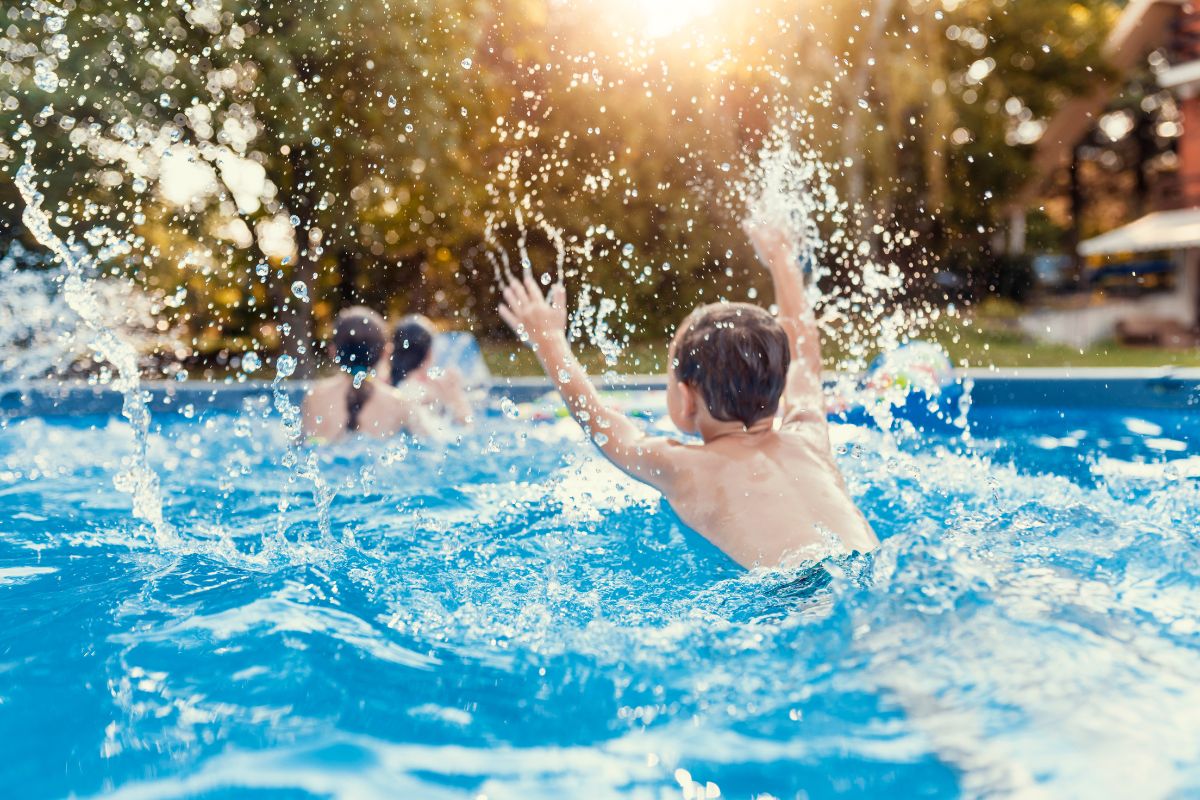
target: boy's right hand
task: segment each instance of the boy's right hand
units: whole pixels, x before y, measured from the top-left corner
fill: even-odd
[[[533,276],[527,273],[523,279],[512,278],[503,289],[504,302],[499,306],[500,316],[524,343],[539,347],[554,339],[565,339],[567,322],[566,294],[564,285],[557,283],[551,287],[548,297],[543,295]]]

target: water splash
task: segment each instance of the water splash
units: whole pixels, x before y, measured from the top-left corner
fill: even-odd
[[[178,533],[165,519],[159,477],[149,463],[147,444],[151,416],[142,386],[137,352],[133,345],[110,326],[100,306],[96,303],[91,280],[92,261],[86,251],[72,248],[54,232],[50,218],[42,208],[44,197],[36,186],[36,174],[33,164],[34,143],[30,140],[26,145],[26,159],[15,175],[15,184],[25,205],[22,220],[29,233],[52,254],[65,270],[63,295],[68,305],[81,319],[92,335],[90,343],[97,355],[114,366],[118,372],[111,385],[123,395],[122,414],[131,426],[135,442],[134,451],[124,469],[114,477],[114,486],[132,498],[134,515],[150,524],[156,541],[163,547],[171,547],[179,543]]]
[[[603,223],[589,225],[583,233],[570,235],[547,216],[540,191],[550,175],[559,172],[571,134],[564,133],[539,152],[516,146],[509,149],[499,163],[494,178],[484,187],[493,204],[486,212],[483,233],[485,257],[491,265],[497,286],[516,277],[504,238],[510,227],[515,234],[515,248],[521,276],[536,277],[544,288],[554,283],[565,286],[569,277],[577,291],[576,304],[568,322],[568,336],[574,342],[586,342],[599,349],[609,374],[614,374],[632,328],[619,337],[614,330],[617,320],[629,305],[603,296],[602,289],[587,278],[598,260],[614,255],[635,284],[644,283],[653,272],[649,266],[637,271],[631,259],[636,247],[620,239],[612,226]],[[511,139],[515,142],[539,138],[540,127],[522,120],[513,131],[501,121],[492,129],[500,145]],[[535,264],[531,257],[529,236],[533,229],[540,230],[553,256],[553,265]],[[589,191],[610,186],[614,177],[606,168],[600,167],[602,178],[586,177],[582,189]]]
[[[828,588],[807,597],[788,570],[740,571],[679,525],[653,494],[585,450],[577,425],[496,419],[447,449],[415,448],[404,458],[353,446],[325,455],[321,465],[331,486],[359,484],[365,469],[375,473],[369,487],[343,495],[331,511],[335,525],[355,524],[357,545],[253,565],[212,552],[163,565],[155,547],[135,549],[103,529],[71,532],[72,502],[114,445],[127,446],[114,426],[92,429],[34,418],[0,429],[0,473],[42,465],[42,517],[13,520],[9,565],[58,569],[52,574],[11,573],[6,589],[53,610],[72,606],[70,589],[111,577],[100,558],[79,559],[80,546],[121,555],[120,589],[85,610],[91,647],[48,652],[19,623],[0,634],[14,655],[1,725],[32,730],[31,764],[48,765],[77,748],[88,771],[75,778],[45,766],[38,780],[72,782],[46,794],[97,791],[107,768],[117,792],[178,795],[178,785],[322,789],[349,777],[435,796],[448,784],[529,797],[560,796],[585,783],[616,796],[634,782],[650,796],[678,796],[678,786],[712,782],[729,797],[795,796],[855,772],[885,794],[943,796],[1096,790],[1134,763],[1163,794],[1195,792],[1196,619],[1200,618],[1194,564],[1199,483],[1159,474],[1122,476],[1092,466],[1099,455],[1133,466],[1152,467],[1156,438],[1195,439],[1186,411],[1144,415],[1162,430],[1133,434],[1122,412],[996,410],[976,415],[982,455],[963,455],[953,438],[888,451],[879,433],[836,426],[846,480],[886,542],[872,559],[827,561]],[[293,491],[272,447],[239,433],[220,413],[210,428],[197,418],[169,423],[204,437],[163,480],[245,548],[275,519],[275,497]],[[43,671],[80,676],[111,691],[53,730],[45,718]],[[1077,432],[1079,458],[1066,462],[1036,441]],[[212,479],[215,464],[246,465],[229,497]],[[80,636],[69,614],[46,614],[55,636]],[[283,442],[277,414],[270,415],[271,442]],[[500,446],[491,458],[478,455],[493,436]],[[282,767],[263,780],[264,763]]]
[[[65,276],[63,267],[49,264],[43,255],[25,249],[19,240],[13,239],[0,257],[0,283],[5,287],[0,299],[0,382],[16,382],[89,371],[89,366],[80,362],[94,353],[85,336],[71,324],[75,316],[63,297],[61,286]],[[156,315],[163,303],[162,298],[154,293],[136,289],[126,281],[95,278],[90,285],[101,314],[118,333],[140,353],[175,345],[175,336],[158,330]]]
[[[290,488],[298,478],[307,480],[312,486],[314,502],[318,513],[318,528],[321,548],[333,547],[334,541],[330,516],[330,509],[335,493],[322,477],[317,450],[306,446],[303,428],[302,409],[292,401],[286,382],[295,372],[297,361],[291,355],[283,354],[276,359],[276,372],[271,384],[273,403],[282,421],[287,444],[280,462],[289,472],[287,484]],[[264,549],[283,555],[296,556],[302,554],[304,542],[298,550],[290,545],[285,534],[290,504],[290,492],[280,494],[274,539],[264,543]]]
[[[936,307],[912,303],[898,259],[901,248],[920,247],[914,232],[899,228],[861,204],[844,200],[838,188],[843,164],[829,161],[815,143],[815,118],[803,108],[780,107],[779,117],[756,151],[745,155],[743,175],[732,184],[725,201],[734,218],[761,222],[792,231],[798,241],[797,268],[806,271],[808,300],[815,310],[826,352],[836,352],[833,393],[837,405],[866,405],[877,417],[876,421],[885,431],[893,427],[891,410],[904,404],[912,390],[925,391],[931,398],[940,393],[940,385],[891,385],[883,392],[860,383],[877,353],[892,353],[902,345],[918,339],[944,312]],[[830,96],[817,94],[808,102],[828,105]]]

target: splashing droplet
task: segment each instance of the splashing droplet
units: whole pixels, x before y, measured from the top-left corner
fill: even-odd
[[[292,356],[285,354],[278,357],[276,364],[276,369],[277,375],[281,378],[286,378],[292,375],[297,367],[297,360]]]

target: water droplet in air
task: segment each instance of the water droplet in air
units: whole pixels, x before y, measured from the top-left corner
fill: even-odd
[[[382,456],[381,460],[384,465],[390,465],[405,460],[408,454],[408,447],[406,441],[402,440],[396,444],[388,447]]]
[[[258,370],[261,366],[261,359],[255,351],[249,351],[242,357],[241,364],[241,369],[247,373],[252,373]]]
[[[281,378],[287,378],[293,374],[297,365],[296,359],[289,355],[285,354],[279,356],[276,362],[276,368],[277,376]]]
[[[393,109],[397,107],[397,99],[393,95],[389,95],[387,99],[387,103],[388,107]]]
[[[376,480],[375,470],[369,465],[365,465],[360,470],[359,474],[360,478],[360,482],[364,495],[369,494],[375,486]]]
[[[298,299],[304,302],[309,302],[308,287],[304,282],[298,280],[293,283],[291,287],[292,294]]]
[[[468,70],[472,68],[473,62],[471,58],[464,58],[461,62],[461,66],[464,70]]]
[[[635,250],[635,246],[631,243],[626,243],[622,249],[622,254],[627,257],[632,256]]]
[[[261,277],[265,277],[269,274],[270,268],[266,263],[261,263],[256,266],[255,271],[257,275]]]
[[[520,415],[520,410],[516,403],[509,398],[506,397],[501,399],[500,404],[501,411],[505,417],[512,419],[517,419]]]
[[[57,75],[47,67],[41,66],[39,61],[39,66],[35,68],[34,81],[38,88],[46,92],[54,92],[58,89],[59,83],[59,79]]]
[[[49,16],[45,22],[45,30],[51,33],[57,33],[63,29],[65,21],[62,17],[56,16]]]

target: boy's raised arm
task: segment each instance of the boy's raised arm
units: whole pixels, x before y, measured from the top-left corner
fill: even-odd
[[[558,389],[568,409],[609,460],[628,474],[661,490],[668,481],[671,473],[668,452],[674,445],[666,439],[647,436],[625,415],[606,406],[588,375],[571,350],[566,337],[567,310],[565,287],[555,283],[546,298],[532,276],[527,272],[523,279],[513,279],[503,288],[504,303],[499,306],[500,316],[536,354],[548,376]]]
[[[790,338],[792,362],[789,370],[784,399],[784,422],[799,421],[810,418],[825,419],[825,408],[821,377],[822,363],[819,331],[814,313],[807,296],[802,274],[797,263],[799,254],[798,245],[793,235],[785,229],[750,222],[744,226],[757,254],[772,276],[780,322]]]

